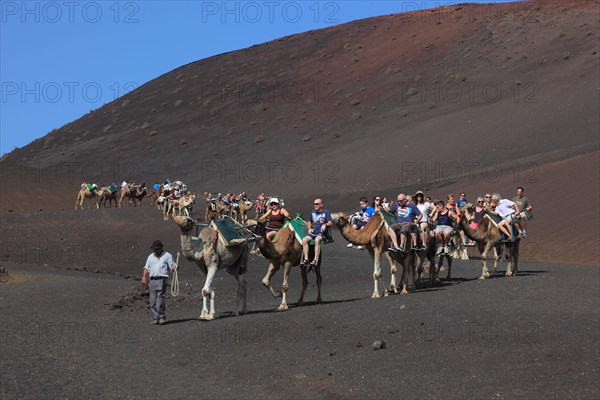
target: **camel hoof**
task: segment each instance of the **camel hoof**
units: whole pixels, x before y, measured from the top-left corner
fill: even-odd
[[[396,293],[397,293],[397,289],[395,285],[390,285],[389,290],[389,292]]]
[[[239,314],[240,315],[244,315],[248,313],[248,310],[246,309],[244,309],[240,311]]]
[[[375,298],[380,298],[380,297],[379,293],[372,293],[374,294],[370,297],[374,299]]]
[[[303,300],[298,300],[297,305],[298,306],[302,306],[304,305]]]
[[[485,275],[483,275],[478,278],[479,280],[483,280],[487,279],[487,276]]]
[[[278,311],[284,311],[288,309],[288,305],[286,303],[282,303],[278,308]]]
[[[321,304],[322,303],[322,299],[323,298],[319,297],[317,299],[317,304]]]
[[[513,273],[509,271],[508,270],[505,274],[505,276],[509,277],[513,276]]]
[[[400,294],[403,295],[408,294],[408,291],[405,289],[403,289]]]

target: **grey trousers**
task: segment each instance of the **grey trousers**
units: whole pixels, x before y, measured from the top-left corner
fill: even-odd
[[[157,320],[165,318],[165,298],[167,283],[167,278],[162,279],[149,279],[149,298],[150,306],[152,310],[154,319]]]

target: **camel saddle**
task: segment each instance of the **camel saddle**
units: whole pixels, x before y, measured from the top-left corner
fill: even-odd
[[[241,235],[236,226],[231,219],[216,219],[211,222],[211,226],[215,229],[220,233],[219,240],[222,240],[225,246],[229,246],[238,245],[246,242],[246,239]]]
[[[301,244],[304,237],[308,236],[308,228],[307,223],[303,219],[296,215],[296,218],[288,220],[282,229],[286,227],[294,232],[296,238],[299,242]],[[333,243],[334,241],[328,228],[323,237],[321,244],[326,244]],[[314,245],[316,241],[312,240],[309,243],[309,245]]]

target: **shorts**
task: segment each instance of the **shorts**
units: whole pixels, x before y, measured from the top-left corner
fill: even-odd
[[[446,225],[439,225],[435,228],[435,232],[439,232],[443,234],[449,233],[451,234],[453,230],[454,229],[450,226]]]
[[[320,233],[309,233],[306,235],[312,239],[314,239],[318,237],[319,236],[323,237],[323,233],[319,232]]]
[[[512,213],[502,219],[502,221],[512,222],[515,217],[515,215],[516,214]]]
[[[367,225],[367,222],[361,221],[356,221],[355,225],[356,225],[358,229],[359,229]]]
[[[395,223],[389,227],[397,233],[401,233],[408,234],[410,233],[410,227],[412,225],[408,222],[404,222],[400,223]]]

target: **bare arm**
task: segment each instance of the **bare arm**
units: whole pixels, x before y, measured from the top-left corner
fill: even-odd
[[[270,215],[271,211],[271,209],[269,209],[266,213],[262,215],[259,219],[261,221],[265,219]]]

